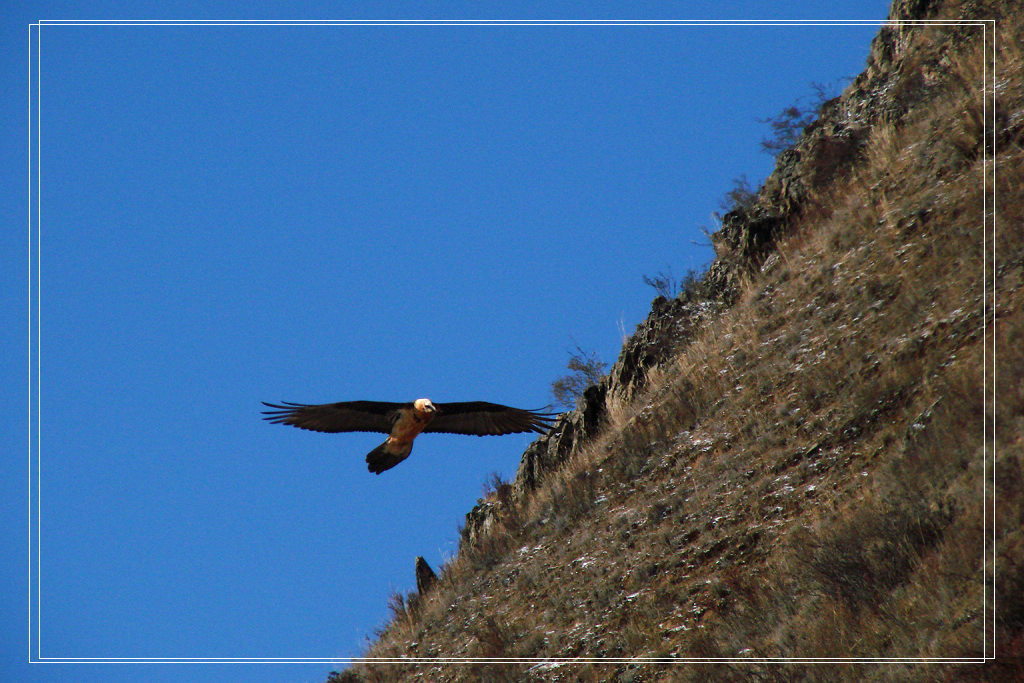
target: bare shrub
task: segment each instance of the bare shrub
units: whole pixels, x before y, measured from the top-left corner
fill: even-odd
[[[739,209],[745,209],[751,207],[757,196],[757,188],[753,187],[748,180],[745,174],[741,174],[733,179],[733,186],[722,198],[719,203],[720,214],[715,214],[716,219],[721,220],[721,216],[734,210]]]
[[[762,151],[776,156],[794,145],[808,126],[816,120],[823,105],[836,96],[844,84],[850,82],[851,78],[841,78],[828,83],[812,82],[810,86],[812,93],[797,100],[772,117],[757,120],[771,127],[771,135],[763,138],[761,144]]]
[[[574,407],[577,401],[588,387],[597,384],[603,378],[607,363],[601,361],[595,352],[584,351],[577,343],[575,351],[571,351],[567,367],[570,373],[553,381],[551,385],[551,391],[556,404],[570,410]]]
[[[681,278],[677,278],[669,267],[652,276],[642,275],[643,282],[654,289],[658,296],[668,299],[682,298],[693,300],[700,297],[702,293],[702,275],[694,269],[688,269],[685,275]]]

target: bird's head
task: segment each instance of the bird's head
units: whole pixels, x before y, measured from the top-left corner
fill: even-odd
[[[418,413],[425,414],[434,414],[437,410],[433,403],[427,398],[421,398],[414,401],[414,408]]]

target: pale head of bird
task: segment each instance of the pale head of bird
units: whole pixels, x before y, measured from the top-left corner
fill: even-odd
[[[433,414],[436,412],[436,408],[428,398],[419,398],[414,401],[414,408],[418,414]]]

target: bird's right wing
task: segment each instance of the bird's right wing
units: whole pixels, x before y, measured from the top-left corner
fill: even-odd
[[[411,408],[411,404],[373,401],[352,401],[314,405],[285,402],[279,404],[263,403],[273,410],[263,411],[264,419],[272,423],[290,425],[303,429],[324,432],[376,432],[389,434],[401,408]]]

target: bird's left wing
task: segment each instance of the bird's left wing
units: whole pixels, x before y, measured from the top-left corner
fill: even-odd
[[[351,401],[347,402],[313,405],[284,402],[280,404],[263,403],[273,410],[263,411],[264,419],[276,424],[287,424],[304,429],[323,432],[372,432],[389,433],[400,409],[412,404],[371,401]]]
[[[515,408],[498,404],[478,401],[434,404],[438,412],[423,432],[439,432],[472,435],[498,435],[527,432],[544,433],[550,428],[556,414]]]

